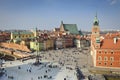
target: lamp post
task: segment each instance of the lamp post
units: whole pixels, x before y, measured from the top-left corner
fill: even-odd
[[[39,62],[39,58],[38,49],[38,45],[39,45],[37,41],[36,45],[37,49],[36,61],[36,64],[40,63]]]
[[[40,58],[39,60],[40,57],[38,52],[39,50],[39,43],[36,37],[36,50],[37,52],[35,65],[39,65],[40,63]]]

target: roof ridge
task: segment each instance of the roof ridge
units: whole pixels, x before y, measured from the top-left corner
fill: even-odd
[[[78,25],[76,24],[72,24],[73,25]],[[69,25],[72,25],[70,24],[66,24]],[[65,24],[63,24],[63,25],[67,25]]]

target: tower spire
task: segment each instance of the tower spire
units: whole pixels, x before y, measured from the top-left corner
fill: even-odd
[[[97,10],[96,12],[96,18],[97,16]]]
[[[63,24],[63,21],[61,21],[61,24]]]
[[[99,26],[99,21],[97,17],[97,11],[96,13],[93,24],[95,26]]]

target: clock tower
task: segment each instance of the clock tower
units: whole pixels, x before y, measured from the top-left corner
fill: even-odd
[[[95,17],[96,18],[94,18],[92,30],[91,39],[93,40],[97,38],[99,38],[100,34],[99,21],[97,17],[97,13]]]

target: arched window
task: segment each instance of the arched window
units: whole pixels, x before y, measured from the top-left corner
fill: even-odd
[[[99,55],[98,60],[102,60],[102,57],[100,56]]]
[[[107,65],[106,61],[104,64],[105,65]]]
[[[110,63],[111,67],[113,64],[114,63]]]
[[[101,51],[98,52],[101,53]]]
[[[107,51],[105,51],[105,54],[107,54]]]
[[[113,50],[112,49],[111,54],[114,54]]]
[[[114,61],[114,57],[110,57],[110,61]]]
[[[105,56],[104,59],[106,62],[108,59],[108,57]]]

